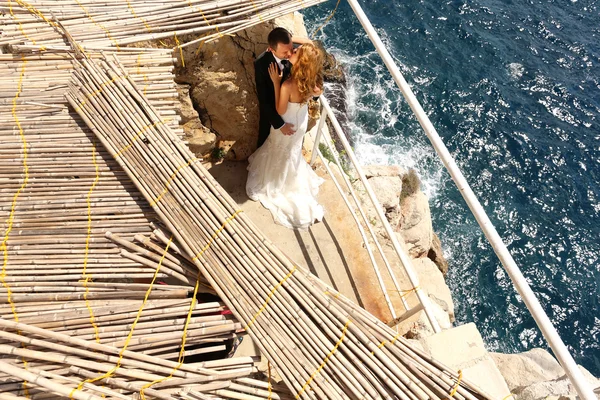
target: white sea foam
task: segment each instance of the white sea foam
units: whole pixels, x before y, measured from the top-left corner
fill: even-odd
[[[522,64],[518,63],[510,63],[509,65],[508,63],[508,68],[510,76],[514,79],[519,79],[523,76],[524,70],[524,68]]]
[[[395,138],[386,137],[380,133],[381,128],[394,129],[400,118],[406,118],[398,115],[398,105],[404,101],[400,92],[386,69],[377,63],[373,63],[373,58],[379,58],[375,51],[357,56],[351,56],[335,48],[333,52],[337,59],[344,65],[358,71],[368,68],[375,72],[375,78],[367,81],[360,74],[352,73],[347,73],[347,85],[345,93],[348,118],[348,125],[356,154],[362,165],[376,164],[391,165],[398,165],[406,169],[412,168],[416,170],[421,179],[424,193],[432,200],[437,195],[443,176],[441,163],[437,159],[423,132],[419,129],[410,133],[411,137],[399,139],[407,132],[396,132]],[[376,121],[377,126],[365,126],[360,120],[360,115],[371,115],[375,118],[368,119]],[[370,104],[364,103],[362,97],[376,95],[379,103],[376,109]],[[417,71],[411,70],[415,80],[425,85],[431,82],[432,78],[417,75]],[[410,70],[406,66],[401,65],[402,70]]]

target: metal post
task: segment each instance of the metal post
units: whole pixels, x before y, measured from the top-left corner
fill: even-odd
[[[312,166],[313,166],[316,159],[316,157],[318,153],[319,145],[322,134],[322,130],[327,117],[327,113],[324,110],[323,106],[321,106],[319,124],[318,122],[317,132],[314,143],[312,153],[310,164]]]
[[[439,156],[450,174],[504,267],[537,324],[582,400],[596,400],[596,396],[581,372],[522,274],[499,235],[495,229],[465,178],[413,93],[398,67],[369,20],[356,0],[347,0],[396,82]]]

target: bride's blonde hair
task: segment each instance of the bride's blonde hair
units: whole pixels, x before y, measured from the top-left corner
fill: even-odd
[[[318,86],[318,87],[322,88],[323,84],[322,75],[322,70],[324,58],[322,52],[313,44],[304,44],[298,48],[298,58],[291,71],[291,76],[297,86],[303,103],[307,102],[309,98],[313,96],[314,88]]]

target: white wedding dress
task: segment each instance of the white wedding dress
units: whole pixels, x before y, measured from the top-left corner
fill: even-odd
[[[263,206],[271,211],[275,222],[290,228],[306,229],[316,221],[321,221],[324,213],[323,208],[317,201],[316,197],[320,186],[324,180],[316,174],[302,156],[302,145],[308,122],[308,108],[306,104],[289,102],[286,112],[282,117],[285,122],[295,125],[296,131],[292,136],[285,136],[279,129],[272,128],[266,142],[249,157],[248,176],[246,187],[246,192],[250,199],[261,202]]]

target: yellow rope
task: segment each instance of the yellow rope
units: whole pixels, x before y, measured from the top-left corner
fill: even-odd
[[[31,13],[37,16],[47,23],[51,26],[60,31],[63,28],[57,23],[48,19],[43,13],[32,5],[28,3],[23,0],[15,0],[17,3],[26,9]],[[77,43],[75,43],[80,51],[87,57],[85,50]],[[45,47],[42,46],[41,51],[45,50]]]
[[[341,0],[338,0],[334,9],[330,15],[328,17],[323,24],[316,29],[311,36],[313,39],[317,33],[332,19],[335,14],[337,10]]]
[[[180,368],[184,361],[185,345],[187,334],[188,325],[195,305],[196,297],[200,283],[200,274],[198,274],[198,278],[195,286],[194,293],[184,328],[182,339],[182,344],[179,355],[178,365],[174,367],[169,376],[161,378],[147,384],[141,388],[140,393],[141,398],[145,400],[144,390],[155,384],[163,381],[172,377],[175,372]],[[243,210],[237,210],[231,217],[227,218],[221,227],[213,235],[210,241],[200,253],[193,259],[195,260],[208,249],[216,237],[230,221],[234,219]]]
[[[29,180],[29,168],[27,164],[27,142],[17,114],[17,101],[21,93],[22,89],[23,78],[25,73],[25,68],[27,61],[23,58],[20,76],[18,83],[17,93],[13,99],[12,114],[19,132],[23,148],[23,164],[25,177],[20,187],[13,197],[11,208],[7,222],[7,228],[1,245],[0,246],[3,252],[3,264],[2,271],[0,275],[0,279],[7,292],[7,299],[10,305],[16,322],[19,322],[14,303],[12,301],[12,293],[9,286],[5,281],[6,275],[6,268],[8,264],[8,252],[7,243],[13,227],[17,201],[20,194],[25,188]]]
[[[57,23],[46,18],[42,12],[37,9],[32,5],[28,3],[23,0],[15,0],[17,3],[26,9],[33,14],[37,16],[50,25],[58,29],[60,29],[60,27]]]
[[[158,379],[151,382],[143,386],[140,391],[140,396],[142,400],[146,400],[144,393],[145,389],[149,388],[153,385],[168,379],[172,378],[174,373],[180,368],[184,361],[185,352],[185,348],[189,323],[191,319],[192,314],[196,304],[196,297],[198,292],[200,281],[200,273],[198,273],[197,281],[195,286],[191,304],[188,313],[184,327],[182,337],[182,341],[181,348],[179,353],[178,364],[174,367],[169,376]]]
[[[165,186],[165,187],[159,196],[150,203],[151,207],[155,206],[168,191],[168,189],[170,185],[178,173],[184,168],[189,166],[194,162],[198,161],[200,159],[196,158],[195,158],[177,168],[175,172],[171,174]]]
[[[114,38],[113,39],[109,31],[106,27],[99,23],[95,21],[93,17],[90,15],[88,11],[79,0],[75,0],[77,4],[81,7],[86,15],[94,24],[102,29],[106,33],[108,38],[112,41],[118,51],[120,48],[118,44]]]
[[[449,399],[452,399],[454,395],[455,395],[463,377],[463,375],[462,370],[459,370],[458,373],[458,378],[456,383],[452,389],[449,396]]]
[[[147,125],[143,127],[140,131],[136,132],[134,138],[130,141],[128,145],[119,150],[117,153],[112,155],[116,158],[122,157],[120,156],[130,148],[131,148],[135,141],[137,141],[141,135],[149,129],[161,123],[165,124],[171,121],[171,119],[164,119]],[[128,77],[128,75],[123,76],[116,76],[113,78],[105,81],[100,84],[100,88],[88,95],[86,97],[75,109],[76,113],[80,111],[88,101],[103,92],[104,88],[119,79],[124,79]],[[139,61],[139,54],[138,56],[138,63]],[[144,95],[146,90],[144,89]]]
[[[148,299],[158,275],[164,259],[172,242],[172,236],[166,246],[161,257],[151,282],[146,292],[142,303],[139,309],[135,319],[131,326],[130,331],[125,341],[123,348],[120,350],[117,362],[115,366],[104,374],[94,378],[90,378],[83,381],[69,393],[69,398],[72,399],[75,392],[81,390],[86,383],[92,383],[109,377],[113,375],[115,371],[119,369],[121,365],[121,360],[123,359],[123,355],[127,348],[131,340],[133,333]]]
[[[402,335],[399,333],[395,335],[389,343],[392,344]],[[388,342],[385,340],[383,340],[377,347],[380,349],[384,347]],[[371,355],[374,355],[374,351],[373,352],[372,350]]]
[[[7,243],[13,227],[16,208],[18,198],[27,185],[29,180],[29,168],[27,163],[28,153],[28,146],[25,135],[17,114],[17,102],[22,91],[23,81],[27,60],[22,56],[22,65],[16,93],[12,103],[12,115],[19,132],[23,148],[23,157],[24,179],[21,185],[13,197],[11,208],[7,221],[7,226],[3,240],[0,247],[3,253],[3,263],[2,270],[0,274],[0,282],[7,292],[7,302],[9,303],[15,322],[19,323],[19,319],[15,304],[12,299],[12,292],[6,280],[6,271],[8,264],[8,250]],[[27,380],[22,383],[27,398],[29,398],[29,394],[27,386]],[[25,369],[27,369],[28,364],[24,356],[22,359]],[[21,347],[26,347],[22,342]]]
[[[147,130],[156,126],[159,124],[165,124],[171,121],[171,119],[162,119],[164,120],[160,120],[153,122],[155,123],[145,125],[142,129],[138,131],[125,147],[124,147],[112,156],[115,158],[118,158],[122,156],[126,151],[130,149],[143,133],[147,131]]]
[[[199,53],[203,46],[205,42],[206,41],[201,41],[199,45],[197,50],[196,50],[195,54],[197,57]],[[204,35],[204,37],[208,36],[208,34],[206,35]]]
[[[196,11],[198,11],[206,22],[208,26],[212,28],[213,26],[214,25],[211,25],[209,21],[205,15],[203,11],[200,7],[192,5],[191,0],[188,0],[188,3],[191,8]],[[223,36],[220,32],[219,28],[216,26],[214,26],[215,31],[216,30],[219,35],[219,37],[222,37]]]
[[[286,280],[290,278],[297,268],[295,265],[284,278],[271,290],[266,299],[263,303],[259,310],[257,311],[248,324],[244,329],[247,330],[255,323],[257,318],[265,309],[272,297],[275,293],[283,284]]]
[[[129,9],[130,9],[131,14],[136,18],[140,19],[143,23],[147,30],[151,33],[152,31],[151,27],[148,24],[146,20],[138,16],[134,9],[129,0],[125,0]]]
[[[420,289],[420,287],[418,286],[415,287],[407,290],[398,290],[397,292],[401,293],[401,297],[403,298]]]
[[[95,169],[96,176],[88,192],[86,200],[87,202],[87,214],[88,218],[87,227],[87,231],[82,275],[83,279],[83,285],[85,288],[85,293],[84,295],[85,303],[90,315],[90,322],[94,329],[96,343],[100,343],[99,333],[94,314],[88,299],[89,290],[88,283],[92,276],[87,273],[87,268],[89,256],[89,247],[92,229],[91,202],[91,197],[94,190],[99,181],[99,167],[96,156],[96,147],[94,143],[92,143],[92,159]]]
[[[300,396],[306,389],[310,384],[314,378],[323,368],[329,360],[330,358],[335,352],[343,341],[345,337],[348,327],[351,322],[349,319],[343,328],[341,338],[337,342],[334,347],[325,358],[321,364],[309,378],[298,393],[294,396],[297,400]]]
[[[174,32],[174,38],[178,49],[179,49],[182,66],[183,67],[185,67],[185,62],[183,52],[179,41],[177,37],[176,32]]]
[[[19,25],[19,29],[23,35],[23,36],[29,40],[35,45],[37,45],[37,43],[34,39],[29,37],[25,31],[22,25],[17,16],[13,13],[11,0],[8,0],[9,11],[11,15],[18,24]],[[42,51],[46,50],[46,46],[40,46],[40,50]]]
[[[268,374],[268,396],[267,400],[271,400],[272,398],[272,392],[271,373],[271,366],[270,361],[267,360]]]
[[[258,7],[256,5],[253,0],[250,0],[255,10],[256,11],[260,21],[262,22],[264,21],[262,16],[260,12],[258,11]]]
[[[87,102],[98,95],[103,92],[104,88],[108,85],[112,84],[114,82],[118,79],[124,79],[128,77],[128,75],[124,76],[117,76],[101,83],[99,84],[100,88],[88,95],[86,95],[86,99],[83,100],[75,109],[76,112],[79,112]]]
[[[212,236],[208,243],[204,247],[192,260],[195,261],[199,259],[204,253],[213,243],[216,238],[229,222],[236,218],[239,213],[243,212],[243,210],[237,210],[232,216],[228,217],[222,225]]]
[[[332,296],[336,299],[337,299],[341,296],[341,292],[339,292],[335,293],[335,295],[328,291],[323,292],[327,295],[331,295]]]
[[[510,393],[501,400],[506,400],[511,397],[515,395],[512,393]]]
[[[136,73],[138,75],[142,75],[144,79],[144,87],[143,92],[145,96],[147,93],[148,81],[149,81],[148,77],[146,73],[142,73],[140,72],[141,62],[141,57],[142,53],[139,53],[137,59],[136,68],[137,66]]]

